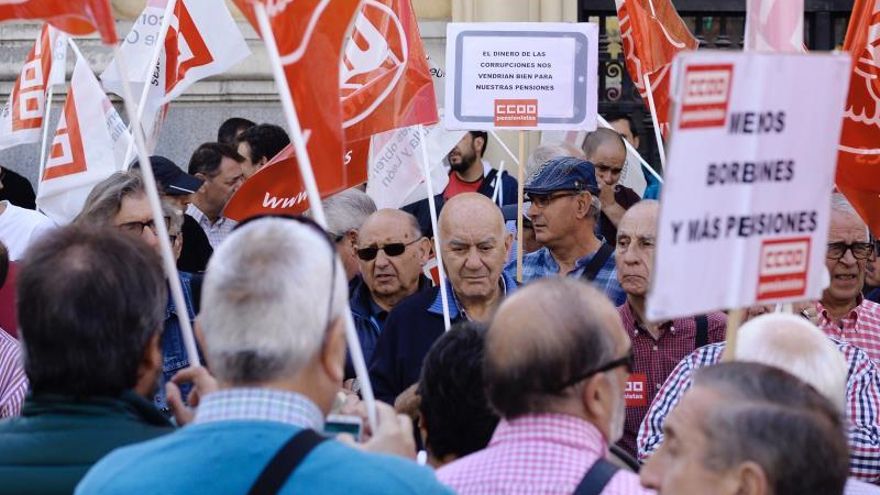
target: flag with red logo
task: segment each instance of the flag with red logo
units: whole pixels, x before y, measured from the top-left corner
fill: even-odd
[[[69,223],[79,212],[93,186],[124,167],[124,156],[131,138],[124,123],[112,105],[95,76],[84,59],[78,58],[75,66],[67,96],[44,170],[39,182],[37,196],[37,206],[57,224]]]
[[[115,44],[118,40],[115,28],[115,21],[110,7],[109,0],[0,0],[0,21],[21,19],[26,20],[38,20],[42,19],[64,32],[75,35],[86,35],[98,31],[105,44]]]
[[[125,59],[126,74],[122,75],[115,60],[111,62],[101,76],[105,89],[121,95],[123,76],[131,83],[137,95],[141,94],[145,83],[151,84],[141,124],[148,135],[152,132],[157,118],[163,113],[163,107],[199,80],[225,72],[251,54],[244,38],[237,26],[223,0],[176,0],[168,31],[165,37],[157,66],[151,71],[148,67],[155,50],[161,22],[168,0],[149,0],[144,10],[138,18],[119,50]]]
[[[744,40],[744,48],[748,51],[762,51],[788,53],[806,53],[803,34],[804,20],[804,0],[747,0],[746,11],[746,26]]]
[[[838,189],[845,195],[868,224],[875,235],[880,236],[880,0],[856,0],[844,44],[844,49],[849,51],[854,59],[848,99],[844,113],[844,119],[839,148],[836,181]]]
[[[343,130],[342,103],[340,92],[342,53],[361,2],[356,0],[301,0],[296,2],[265,2],[271,30],[276,42],[287,81],[298,116],[320,194],[324,197],[346,188],[348,175],[345,163],[347,153],[358,153],[347,146],[354,146],[356,139],[346,144]],[[235,193],[226,207],[224,215],[239,219],[268,211],[281,212],[307,207],[302,185],[295,158],[291,156],[287,159],[270,162],[245,182]],[[251,2],[247,0],[234,1],[259,33],[259,28]],[[356,159],[353,155],[347,158],[350,163]]]
[[[59,82],[57,78],[60,73],[62,84],[65,59],[55,60],[59,41],[64,43],[66,38],[57,30],[46,24],[42,29],[23,66],[5,106],[0,109],[0,150],[21,144],[40,141],[42,127],[44,122],[47,93],[50,85]],[[61,52],[66,55],[66,47],[62,47]]]
[[[658,123],[664,136],[668,130],[671,104],[669,93],[671,63],[677,53],[686,50],[696,50],[698,43],[676,11],[670,0],[615,0],[618,14],[620,33],[623,44],[626,66],[636,88],[648,106],[647,90],[651,90],[655,104]],[[645,75],[650,77],[650,89],[645,84]]]

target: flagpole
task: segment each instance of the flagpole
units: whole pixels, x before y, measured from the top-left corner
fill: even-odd
[[[133,135],[147,197],[153,217],[153,221],[160,248],[160,252],[170,289],[172,300],[177,310],[177,315],[189,363],[193,367],[201,366],[200,360],[194,336],[185,301],[167,226],[165,222],[157,186],[144,144],[144,138],[140,126],[133,126]],[[127,77],[122,77],[123,100],[129,119],[136,118],[136,111],[133,105],[133,95]],[[120,47],[114,47],[116,61],[121,71],[126,74],[123,58]],[[84,58],[71,37],[69,41],[72,49],[79,59]]]
[[[653,96],[653,92],[648,74],[643,74],[643,78],[645,82],[646,92],[649,104],[649,109],[651,113],[654,124],[653,128],[660,158],[661,168],[666,172],[666,157],[665,148],[660,127],[660,123],[657,112]]]
[[[143,88],[138,103],[136,117],[138,119],[129,123],[129,129],[136,125],[140,127],[146,103],[152,83],[152,75],[156,68],[164,48],[165,41],[173,13],[178,0],[168,0],[164,12],[156,42],[156,48],[152,55],[148,66]],[[129,145],[126,151],[125,158],[125,166],[127,167],[129,163],[134,139]],[[119,69],[123,80],[128,81],[128,74]],[[146,129],[143,129],[143,133],[146,134]]]
[[[637,158],[641,165],[645,167],[660,183],[664,183],[662,177],[656,172],[654,168],[650,166],[634,147],[630,144],[628,140],[623,139],[626,149],[630,152]],[[614,128],[601,115],[597,115],[599,124],[606,128],[614,130]]]
[[[501,159],[496,177],[495,186],[493,192],[492,199],[493,203],[497,203],[498,196],[501,189],[502,180],[502,176],[504,169],[505,161]]]
[[[420,144],[423,172],[425,176],[425,183],[427,190],[430,215],[432,227],[435,255],[437,262],[441,298],[445,331],[450,331],[451,325],[445,272],[441,252],[441,242],[440,231],[438,227],[438,218],[427,149],[427,132],[423,125],[419,123]]]
[[[47,154],[46,148],[47,144],[52,102],[54,95],[54,86],[50,82],[48,90],[44,115],[44,119],[42,133],[42,138],[40,150],[40,158],[38,172],[38,183],[42,181],[42,177],[45,169]]]
[[[265,45],[272,68],[275,82],[288,124],[297,159],[297,163],[309,201],[310,210],[315,221],[326,229],[326,220],[318,189],[293,99],[292,98],[276,42],[265,6],[262,2],[253,2],[253,6],[260,33]],[[378,426],[375,399],[362,350],[347,302],[344,309],[345,319],[345,332],[349,350],[363,397],[367,407],[368,421],[373,432],[377,431]]]
[[[519,131],[519,149],[518,172],[517,219],[517,241],[516,264],[516,279],[518,283],[522,283],[524,238],[523,212],[524,196],[524,171],[525,151],[525,130]]]

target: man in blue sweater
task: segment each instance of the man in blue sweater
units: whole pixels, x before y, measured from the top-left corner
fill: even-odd
[[[220,390],[203,395],[191,424],[159,441],[148,442],[115,451],[95,466],[77,488],[77,494],[182,493],[345,493],[449,493],[428,470],[406,459],[365,452],[373,449],[414,457],[411,426],[407,419],[395,415],[387,406],[379,404],[379,426],[372,439],[359,449],[317,436],[341,386],[346,349],[344,319],[346,292],[345,274],[325,233],[304,221],[277,218],[256,220],[236,230],[214,253],[204,281],[201,318],[207,361],[218,382]]]

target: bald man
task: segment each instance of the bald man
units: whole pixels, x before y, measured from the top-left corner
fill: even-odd
[[[631,341],[635,357],[634,371],[630,378],[624,433],[619,446],[635,457],[637,453],[636,439],[639,427],[657,391],[680,361],[698,347],[725,340],[726,316],[721,312],[654,323],[649,322],[645,317],[645,299],[652,280],[654,255],[660,203],[654,200],[645,200],[636,204],[625,213],[619,224],[615,255],[618,279],[626,295],[626,302],[618,308],[625,330]]]
[[[454,323],[465,320],[486,322],[490,319],[503,298],[516,289],[515,280],[502,274],[507,252],[512,242],[512,235],[505,230],[502,214],[495,204],[487,197],[477,193],[462,193],[449,200],[440,215],[439,222],[442,243],[441,251],[446,269],[450,319]],[[377,399],[393,404],[398,395],[418,380],[423,360],[432,344],[444,331],[443,310],[439,287],[417,293],[403,301],[390,312],[370,364],[370,376]]]
[[[429,257],[430,241],[422,235],[417,220],[411,214],[395,209],[382,209],[367,217],[356,236],[356,251],[359,273],[350,283],[350,306],[365,360],[370,361],[390,311],[404,299],[420,290],[430,288],[432,282],[423,275],[423,268]],[[354,370],[350,358],[346,364],[346,378],[354,378]]]
[[[621,174],[626,162],[627,153],[623,138],[616,130],[604,128],[600,128],[588,134],[584,143],[584,151],[587,160],[593,163],[595,168],[597,181],[600,188],[599,198],[602,205],[599,223],[600,233],[609,244],[614,244],[617,232],[617,227],[627,209],[640,200],[639,195],[629,188],[619,184]]]
[[[461,495],[492,493],[574,493],[579,484],[595,483],[596,489],[582,493],[629,494],[651,493],[640,488],[637,475],[617,470],[604,460],[609,446],[621,437],[624,417],[624,389],[631,363],[631,348],[614,307],[602,293],[581,281],[564,278],[554,278],[532,282],[502,304],[487,333],[484,368],[484,380],[489,402],[502,418],[487,448],[453,462],[437,471],[438,479]],[[612,471],[603,480],[600,474],[604,468]]]

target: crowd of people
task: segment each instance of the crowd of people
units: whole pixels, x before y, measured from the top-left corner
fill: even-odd
[[[487,133],[471,131],[448,153],[450,184],[436,197],[439,252],[435,252],[428,200],[396,209],[381,209],[358,187],[325,198],[326,230],[305,216],[264,216],[238,223],[222,215],[235,190],[291,142],[283,128],[233,117],[221,125],[216,142],[200,144],[185,167],[159,155],[150,158],[187,308],[179,308],[170,296],[144,180],[136,166],[96,184],[72,224],[58,227],[36,210],[29,183],[4,166],[0,178],[0,494],[244,493],[679,494],[880,494],[880,260],[880,246],[842,195],[833,195],[826,260],[830,282],[821,299],[784,308],[750,307],[735,343],[726,349],[727,314],[719,312],[658,322],[646,318],[646,299],[651,286],[664,283],[652,276],[660,207],[654,182],[642,196],[619,183],[627,155],[624,139],[638,148],[638,128],[628,115],[607,116],[614,128],[590,132],[581,147],[549,142],[534,150],[526,167],[525,208],[517,210],[517,180],[486,162]],[[346,336],[347,321],[353,322],[376,401],[377,422],[372,426]],[[191,366],[179,315],[193,323],[200,366]],[[439,253],[445,268],[444,292],[429,269]],[[515,232],[519,214],[525,227],[521,239]],[[524,251],[519,282],[517,251]]]

